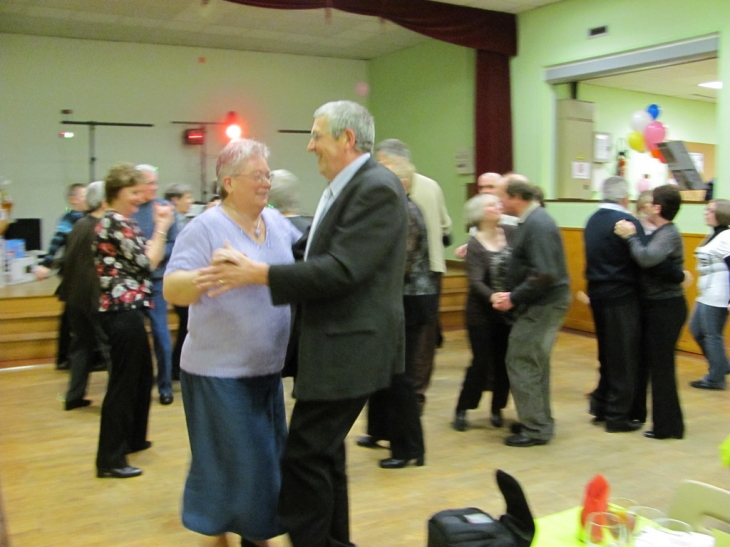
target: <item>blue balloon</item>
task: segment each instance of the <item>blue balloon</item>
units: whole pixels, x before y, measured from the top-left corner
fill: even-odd
[[[656,120],[659,116],[660,112],[660,107],[656,104],[652,104],[647,107],[647,111],[652,118],[652,119]]]

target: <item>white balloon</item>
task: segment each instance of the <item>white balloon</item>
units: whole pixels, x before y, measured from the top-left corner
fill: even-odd
[[[631,127],[636,131],[642,133],[648,124],[654,120],[649,113],[644,110],[637,110],[632,114],[631,119]]]

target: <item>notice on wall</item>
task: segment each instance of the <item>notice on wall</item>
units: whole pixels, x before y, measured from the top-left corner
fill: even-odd
[[[470,148],[463,148],[461,149],[457,149],[455,153],[455,159],[456,173],[461,174],[474,174],[473,150]]]
[[[591,175],[591,167],[590,162],[580,161],[575,161],[571,163],[572,167],[572,179],[578,179],[589,180]]]

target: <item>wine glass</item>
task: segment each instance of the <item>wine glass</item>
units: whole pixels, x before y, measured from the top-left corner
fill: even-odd
[[[611,512],[596,512],[588,515],[586,519],[585,528],[585,539],[587,547],[626,547],[628,539],[628,531],[626,525],[620,517]]]

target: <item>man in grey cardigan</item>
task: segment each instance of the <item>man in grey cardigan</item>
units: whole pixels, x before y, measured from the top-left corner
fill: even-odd
[[[508,446],[527,447],[546,444],[553,438],[554,424],[550,404],[550,357],[557,333],[566,314],[570,298],[568,274],[560,231],[552,218],[534,199],[535,195],[534,187],[522,177],[509,177],[505,194],[502,199],[505,213],[519,217],[518,228],[506,280],[511,292],[496,293],[493,307],[501,311],[513,310],[516,318],[509,339],[506,360],[509,379],[521,427],[504,441]]]

